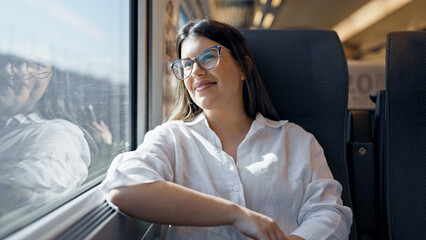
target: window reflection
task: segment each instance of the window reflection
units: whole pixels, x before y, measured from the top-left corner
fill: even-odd
[[[0,12],[0,102],[0,238],[42,216],[101,180],[114,156],[123,151],[129,150],[130,133],[129,92],[129,10],[128,1],[108,0],[98,0],[90,1],[41,0],[37,1],[11,1],[3,4]]]
[[[59,72],[55,73],[53,66],[39,63],[33,60],[18,59],[11,57],[4,57],[1,64],[0,95],[1,128],[0,141],[1,169],[0,167],[1,203],[0,212],[3,214],[24,206],[33,202],[43,201],[81,185],[88,178],[88,169],[91,162],[89,143],[86,139],[90,139],[76,123],[71,99],[69,97],[69,89],[68,78]]]

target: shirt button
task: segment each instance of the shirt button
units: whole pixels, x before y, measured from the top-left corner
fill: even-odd
[[[240,191],[240,187],[238,186],[234,186],[234,191],[239,192]]]

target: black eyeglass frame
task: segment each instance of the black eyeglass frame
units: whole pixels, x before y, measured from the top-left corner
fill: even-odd
[[[48,77],[52,74],[52,70],[51,66],[49,71],[44,71],[40,72],[40,70],[44,69],[49,67],[35,62],[12,58],[8,63],[9,64],[10,64],[11,69],[10,77],[9,75],[10,80],[15,79],[15,75],[23,79],[30,79],[34,77],[38,79],[43,79]],[[33,72],[25,73],[17,73],[16,69],[18,69],[21,67],[16,67],[17,63],[22,63],[26,65],[26,68],[30,68],[35,70]],[[11,81],[12,83],[13,85],[13,81]]]
[[[184,80],[186,79],[192,74],[194,63],[195,62],[203,69],[207,71],[207,70],[211,70],[217,67],[219,64],[220,63],[221,51],[220,51],[222,48],[228,50],[230,53],[231,51],[225,47],[218,45],[210,47],[209,47],[205,49],[198,54],[196,58],[193,59],[187,58],[180,59],[175,61],[170,64],[170,66],[175,77],[179,80]],[[215,66],[210,68],[206,68],[202,66],[198,60],[200,56],[211,49],[216,49],[218,53],[218,60]],[[191,70],[187,77],[181,78],[178,77],[174,70],[174,65],[182,61],[183,60],[189,60],[191,63]]]

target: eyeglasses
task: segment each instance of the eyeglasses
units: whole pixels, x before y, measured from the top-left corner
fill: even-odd
[[[191,75],[195,61],[203,70],[211,70],[218,66],[220,59],[220,50],[223,48],[229,51],[231,51],[226,48],[218,45],[217,46],[213,46],[206,49],[199,53],[197,57],[193,59],[186,58],[177,60],[170,65],[173,73],[177,79],[182,80],[186,79]]]
[[[39,79],[47,78],[52,72],[52,71],[51,67],[47,66],[34,62],[17,59],[11,59],[11,61],[5,65],[3,69],[0,70],[1,71],[7,73],[12,80],[16,77],[14,76],[24,79],[30,79],[34,77],[38,78]]]

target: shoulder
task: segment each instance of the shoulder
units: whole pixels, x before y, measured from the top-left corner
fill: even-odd
[[[32,150],[36,151],[53,152],[58,156],[59,153],[69,156],[77,156],[82,159],[88,164],[90,161],[90,152],[88,144],[81,128],[75,124],[66,120],[60,119],[43,120],[27,125],[32,128],[28,133],[27,141],[29,141],[28,151]],[[69,159],[68,157],[63,159]]]
[[[150,132],[158,134],[170,134],[179,132],[185,129],[185,125],[183,121],[179,120],[172,120],[174,121],[169,121],[156,126],[155,128],[149,131]]]
[[[43,120],[34,124],[30,124],[31,128],[31,134],[33,138],[42,139],[47,144],[60,145],[69,149],[83,149],[87,150],[88,144],[83,131],[80,127],[73,123],[69,121],[61,119],[52,119],[50,120]]]
[[[291,122],[286,122],[284,125],[285,128],[287,133],[291,134],[303,136],[311,136],[312,134],[308,132],[303,128],[299,125],[295,123]]]
[[[49,129],[49,132],[53,134],[74,135],[82,136],[84,135],[80,127],[73,123],[63,119],[54,119],[50,120],[46,120],[40,123],[39,126],[41,128]]]
[[[311,141],[315,140],[315,137],[311,133],[307,131],[299,125],[295,123],[291,122],[287,120],[281,120],[277,121],[264,118],[265,125],[270,129],[275,129],[272,131],[280,131],[285,137],[287,142],[288,141],[289,141],[301,143],[305,142],[309,144]]]
[[[186,127],[183,121],[169,121],[155,127],[155,128],[151,130],[146,133],[144,138],[144,142],[158,142],[156,141],[165,142],[171,142],[174,137],[181,135],[186,131],[187,125]]]
[[[193,119],[189,121],[177,120],[171,120],[164,123],[155,127],[152,131],[159,133],[171,133],[172,135],[181,133],[189,131],[198,131],[199,126],[200,127],[202,128],[207,127],[205,117],[203,113],[201,113]]]
[[[313,134],[307,131],[299,125],[295,123],[291,122],[288,122],[284,125],[286,134],[290,140],[294,141],[303,142],[310,145],[311,143],[316,141],[316,140]]]
[[[276,129],[279,131],[282,131],[289,135],[303,137],[312,137],[312,134],[308,132],[299,125],[295,123],[291,122],[287,120],[272,120],[262,116],[261,114],[258,114],[255,121],[259,123],[264,125],[269,128]]]
[[[162,124],[157,126],[151,130],[146,133],[142,145],[147,146],[152,146],[152,144],[160,144],[172,146],[180,145],[184,142],[189,143],[187,142],[195,141],[201,136],[206,137],[208,130],[208,126],[204,117],[205,116],[201,114],[194,119],[190,121],[174,120],[168,121]]]

